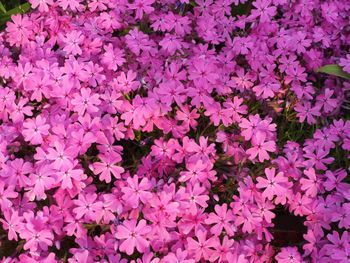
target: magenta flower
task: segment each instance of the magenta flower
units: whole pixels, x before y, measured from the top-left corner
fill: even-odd
[[[151,227],[147,225],[146,221],[142,219],[137,224],[137,220],[126,220],[123,224],[118,226],[115,235],[116,239],[123,240],[120,245],[119,249],[129,255],[133,255],[136,246],[137,251],[141,252],[145,252],[149,247],[149,241],[144,237],[151,231]]]
[[[131,9],[137,10],[136,11],[136,19],[140,19],[142,18],[144,13],[146,14],[150,14],[155,9],[151,6],[154,2],[154,0],[136,0],[131,4],[129,5]]]
[[[263,162],[265,160],[269,160],[270,158],[268,152],[272,152],[276,151],[276,145],[274,141],[265,141],[266,137],[266,134],[262,132],[259,132],[255,135],[257,136],[252,139],[252,145],[253,147],[248,149],[245,153],[249,154],[249,160],[254,160],[258,155],[258,158],[259,162]]]
[[[66,0],[58,0],[58,5],[62,7],[63,10],[65,10],[69,8],[70,10],[75,11],[81,10],[82,7],[81,0],[74,0],[70,1]]]
[[[320,183],[319,179],[318,179],[314,169],[313,168],[309,168],[309,169],[304,171],[304,173],[307,177],[309,179],[303,178],[300,181],[302,191],[303,190],[304,190],[306,195],[313,197],[315,197],[318,193],[320,187]]]
[[[49,6],[52,6],[54,4],[53,0],[29,0],[29,1],[31,4],[33,9],[38,8],[39,11],[42,12],[48,12],[49,10]]]
[[[298,251],[297,247],[283,247],[280,252],[276,255],[276,259],[278,263],[287,263],[298,262],[302,262],[302,258],[299,252]]]
[[[253,9],[252,12],[252,16],[255,17],[260,17],[260,23],[269,22],[274,15],[276,14],[276,10],[277,10],[275,6],[271,6],[271,0],[258,0],[253,3],[253,6],[257,9]]]
[[[4,215],[4,219],[0,219],[1,224],[2,222],[3,229],[8,231],[8,239],[11,240],[16,240],[17,242],[18,238],[17,233],[19,233],[21,229],[22,225],[22,217],[18,215],[18,213],[17,211],[9,210],[5,210]]]
[[[101,101],[98,94],[91,95],[91,90],[89,89],[83,88],[82,87],[80,95],[79,93],[76,98],[71,101],[72,105],[74,106],[74,110],[80,115],[84,115],[85,112],[89,113],[93,113],[98,111],[98,107],[97,107],[101,102]]]
[[[100,155],[99,158],[100,158],[102,162],[95,162],[93,165],[93,169],[94,173],[99,174],[101,175],[99,177],[101,181],[105,181],[108,183],[112,182],[111,181],[111,175],[113,175],[116,179],[120,178],[122,173],[125,171],[122,167],[115,165],[116,163],[121,161],[121,158],[118,156],[108,156]]]
[[[6,186],[3,181],[0,181],[0,204],[1,210],[6,211],[14,204],[9,200],[15,198],[18,196],[18,193],[14,191],[15,189],[14,185]]]
[[[189,237],[187,238],[188,248],[189,252],[194,255],[196,262],[198,262],[202,259],[204,259],[209,260],[209,259],[212,255],[214,251],[213,250],[219,243],[217,237],[212,237],[208,239],[207,238],[207,233],[206,231],[198,230],[197,233],[196,237],[198,241],[194,239]]]
[[[38,213],[35,217],[33,212],[29,211],[31,212],[24,213],[23,217],[24,217],[25,221],[24,225],[20,232],[20,237],[26,241],[23,247],[26,250],[30,250],[31,252],[35,252],[39,250],[47,251],[48,247],[52,245],[54,237],[53,233],[47,227],[47,222],[48,218],[41,213]]]
[[[223,229],[224,229],[226,233],[230,236],[234,236],[234,231],[236,230],[232,222],[234,219],[234,215],[233,217],[232,211],[227,209],[227,204],[223,204],[222,206],[216,205],[214,208],[216,213],[210,213],[207,219],[205,220],[206,224],[210,225],[214,224],[214,226],[212,226],[210,230],[213,235],[219,236],[221,233]]]
[[[34,172],[29,175],[30,181],[31,179],[31,184],[33,188],[28,198],[32,201],[35,199],[38,200],[42,200],[48,198],[44,191],[50,190],[55,185],[56,181],[54,177],[54,171],[50,166],[46,166],[44,165],[40,167],[38,167],[37,171]]]
[[[260,189],[265,189],[262,194],[264,198],[265,197],[269,199],[267,200],[272,200],[274,196],[277,196],[284,195],[286,191],[292,185],[288,182],[288,178],[286,178],[282,172],[280,172],[276,174],[276,169],[274,168],[266,168],[265,171],[266,179],[262,177],[258,177],[257,179],[258,183],[257,183],[256,187]]]
[[[12,16],[12,21],[14,22],[8,22],[7,25],[6,30],[8,34],[8,40],[10,44],[19,47],[19,46],[28,42],[29,38],[31,38],[32,30],[32,23],[27,16],[23,16],[19,14]]]
[[[101,201],[97,201],[97,195],[93,193],[89,193],[85,194],[79,194],[78,200],[73,201],[76,206],[73,210],[75,214],[77,219],[80,219],[84,217],[86,220],[90,220],[95,221],[93,220],[99,221],[100,216],[101,218],[102,203]]]
[[[44,117],[43,119],[40,115],[35,118],[35,120],[30,119],[24,122],[23,125],[24,128],[22,133],[25,138],[25,140],[30,142],[33,144],[41,144],[43,141],[43,137],[41,136],[45,136],[49,134],[49,130],[50,126],[49,124],[46,124],[46,120]]]
[[[0,35],[0,253],[4,262],[76,262],[162,263],[227,262],[237,263],[260,262],[349,262],[350,194],[349,178],[350,122],[348,115],[350,96],[350,85],[347,80],[319,72],[319,68],[327,64],[337,64],[350,74],[349,18],[350,2],[339,0],[192,0],[88,0],[29,0],[18,8],[24,12],[29,3],[32,8],[24,13],[14,14]],[[306,234],[299,235],[298,247],[288,247],[278,238],[280,221],[289,213],[301,219]],[[9,1],[2,1],[0,12],[16,13]],[[13,247],[4,254],[2,248]]]
[[[123,51],[117,48],[114,48],[112,44],[111,44],[104,46],[105,52],[103,56],[102,55],[102,60],[101,62],[107,66],[109,70],[116,70],[125,62],[124,55]]]
[[[136,175],[132,178],[133,177],[128,177],[127,182],[127,186],[123,187],[121,190],[123,193],[123,198],[129,206],[136,208],[140,205],[139,204],[140,201],[145,204],[149,201],[152,196],[152,194],[150,191],[152,187],[152,185],[147,178],[142,178],[142,179],[139,183],[139,179],[137,175]]]
[[[63,167],[68,167],[73,161],[77,154],[76,149],[72,147],[67,147],[60,142],[59,141],[55,141],[54,143],[54,147],[50,148],[48,148],[48,152],[46,156],[48,160],[52,161],[52,164],[53,168],[58,169],[65,168]]]
[[[350,54],[348,54],[347,53],[346,58],[340,58],[340,60],[339,65],[343,67],[343,70],[349,73],[350,73]]]
[[[71,163],[67,163],[67,165],[63,167],[62,167],[61,171],[60,171],[56,173],[57,177],[57,182],[61,183],[61,188],[64,189],[72,189],[74,185],[76,185],[81,181],[86,179],[87,177],[84,173],[82,169],[73,169],[75,168],[75,164]]]

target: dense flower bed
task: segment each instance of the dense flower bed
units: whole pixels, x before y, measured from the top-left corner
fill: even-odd
[[[338,78],[316,73],[315,69],[325,64],[338,63],[350,74],[349,44],[350,40],[350,2],[342,0],[255,0],[161,0],[29,0],[34,11],[24,15],[15,15],[0,35],[0,75],[1,79],[0,100],[0,225],[2,262],[116,262],[159,263],[227,262],[231,263],[262,262],[350,262],[350,187],[348,174],[350,142],[349,99],[350,84]],[[288,227],[298,222],[300,226],[288,232]]]

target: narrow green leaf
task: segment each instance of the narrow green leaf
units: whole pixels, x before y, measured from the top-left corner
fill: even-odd
[[[22,14],[27,12],[30,8],[31,7],[29,3],[26,3],[22,4],[8,11],[7,11],[6,15],[12,15],[20,13]]]
[[[0,25],[4,25],[6,22],[10,20],[12,15],[19,14],[19,13],[22,14],[27,12],[30,8],[31,7],[29,3],[25,3],[23,4],[18,6],[12,9],[7,11],[5,14],[1,15],[0,16]]]
[[[0,11],[6,14],[6,12],[7,12],[5,7],[2,3],[1,1],[0,3]]]
[[[316,72],[325,73],[331,75],[337,76],[345,79],[350,80],[350,74],[346,73],[342,68],[342,67],[336,64],[328,64],[330,65],[326,65],[316,70]]]

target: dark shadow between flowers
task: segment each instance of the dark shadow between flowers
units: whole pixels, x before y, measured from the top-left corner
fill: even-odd
[[[272,221],[274,226],[270,231],[274,238],[271,244],[276,247],[293,246],[300,246],[304,240],[303,235],[307,233],[307,229],[304,223],[306,221],[305,217],[301,217],[291,214],[287,211],[281,207],[277,207],[273,212],[277,215]]]

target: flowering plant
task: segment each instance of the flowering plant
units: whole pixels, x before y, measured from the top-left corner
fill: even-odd
[[[33,10],[28,13],[14,15],[0,34],[0,254],[3,262],[106,262],[165,263],[224,262],[235,263],[258,262],[350,262],[350,207],[349,160],[350,140],[349,95],[350,85],[347,80],[315,72],[322,65],[338,63],[346,75],[350,73],[349,45],[350,41],[349,2],[340,0],[161,0],[29,0]]]

